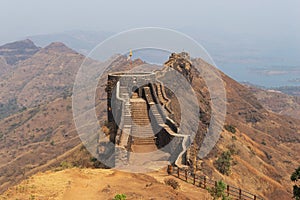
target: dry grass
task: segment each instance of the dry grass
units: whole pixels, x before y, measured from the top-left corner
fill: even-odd
[[[110,200],[117,194],[125,194],[128,199],[160,199],[164,200],[175,199],[179,200],[188,199],[208,199],[207,193],[204,191],[194,191],[194,197],[183,191],[179,190],[175,190],[159,182],[151,176],[142,174],[133,174],[101,169],[77,169],[75,168],[57,172],[53,172],[49,171],[44,173],[39,173],[24,181],[20,184],[11,188],[2,195],[0,199],[30,199],[32,196],[34,199],[45,200],[51,199],[54,200],[69,200],[77,200],[85,199],[94,200],[99,199]]]

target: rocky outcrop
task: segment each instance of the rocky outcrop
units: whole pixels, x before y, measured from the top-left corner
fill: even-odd
[[[184,52],[180,53],[172,53],[168,60],[164,65],[168,67],[170,67],[176,70],[185,76],[189,82],[192,82],[192,78],[193,79],[191,71],[192,67],[192,62],[190,61],[190,57],[188,53]]]

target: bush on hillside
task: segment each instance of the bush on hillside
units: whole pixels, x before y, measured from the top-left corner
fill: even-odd
[[[227,130],[229,132],[234,133],[232,134],[236,133],[236,128],[232,125],[226,125],[224,126],[225,130]]]
[[[221,180],[219,181],[218,181],[215,187],[211,188],[209,188],[207,189],[209,193],[210,193],[214,200],[222,199],[223,200],[230,200],[230,199],[225,193],[225,189],[226,191],[227,185]]]
[[[174,189],[179,189],[180,187],[180,185],[178,181],[174,179],[170,178],[166,179],[165,178],[164,183],[169,186],[170,186]]]
[[[297,200],[300,200],[300,185],[297,185],[296,182],[300,180],[300,165],[292,174],[290,178],[295,184],[293,187],[293,198]]]
[[[113,200],[126,200],[126,195],[124,194],[119,194],[115,195],[115,196]]]
[[[214,163],[215,166],[217,170],[221,173],[225,175],[229,175],[230,173],[231,163],[232,159],[232,155],[230,151],[227,151],[223,152],[220,156]]]

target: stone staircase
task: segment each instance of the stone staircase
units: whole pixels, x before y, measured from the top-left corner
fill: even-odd
[[[133,121],[131,130],[132,140],[131,150],[136,153],[141,152],[148,152],[145,150],[152,150],[152,151],[157,149],[155,142],[155,137],[152,128],[149,116],[148,110],[148,106],[145,100],[141,98],[131,98],[130,100],[132,117],[132,121]]]
[[[149,125],[150,123],[148,112],[148,110],[147,105],[145,100],[141,98],[131,98],[130,101],[131,108],[131,112],[133,124],[135,124],[140,127]]]
[[[135,94],[131,95],[131,91],[129,91],[127,86],[119,85],[118,92],[118,97],[122,102],[122,121],[120,125],[121,130],[117,141],[116,149],[115,164],[117,168],[127,167],[130,162],[134,163],[141,158],[132,158],[137,155],[131,155],[130,151],[134,153],[145,153],[152,152],[157,150],[156,139],[155,134],[164,129],[170,136],[182,138],[183,139],[180,153],[175,163],[178,166],[182,166],[182,157],[186,150],[188,136],[176,133],[178,132],[177,128],[173,128],[177,125],[166,115],[168,112],[164,106],[168,101],[162,93],[164,89],[161,84],[157,89],[154,85],[150,85],[143,88],[143,95],[144,99]],[[165,102],[159,102],[163,100]]]

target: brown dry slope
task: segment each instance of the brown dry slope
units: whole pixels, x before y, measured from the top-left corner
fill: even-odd
[[[83,199],[96,200],[112,200],[116,194],[126,194],[127,199],[138,200],[142,199],[165,200],[197,200],[201,199],[206,200],[210,199],[210,195],[205,191],[193,188],[189,185],[179,180],[180,188],[176,190],[160,182],[169,177],[160,173],[159,181],[152,176],[144,174],[134,174],[111,170],[97,169],[74,169],[76,168],[62,171],[54,172],[49,171],[44,173],[39,173],[28,179],[16,186],[11,188],[2,195],[0,199],[35,199],[44,200],[49,199],[62,200],[79,200]]]
[[[34,173],[42,166],[80,144],[75,128],[72,116],[72,108],[70,95],[76,73],[85,57],[73,51],[61,43],[53,43],[42,49],[36,47],[37,51],[30,54],[29,48],[33,46],[30,41],[26,40],[7,45],[1,46],[2,54],[9,51],[9,56],[19,60],[8,66],[9,70],[6,70],[4,74],[1,74],[0,107],[1,107],[0,126],[0,190],[1,192],[9,186],[16,183],[27,176]],[[7,59],[8,54],[6,53],[4,58]],[[26,54],[26,56],[20,56],[20,54]]]
[[[292,196],[292,188],[290,179],[290,175],[296,167],[300,166],[300,121],[297,119],[276,114],[265,109],[248,88],[242,85],[220,72],[225,85],[227,96],[227,114],[225,124],[235,127],[237,133],[232,133],[224,129],[216,146],[202,164],[201,169],[203,173],[216,180],[223,179],[231,185],[247,190],[255,194],[261,195],[267,199],[290,199]],[[209,98],[208,89],[203,79],[194,72],[192,84],[198,97],[201,114],[209,114]],[[223,175],[217,171],[213,163],[217,160],[221,153],[228,150],[232,151],[234,159],[232,163],[232,169],[229,176]],[[193,63],[199,65],[201,69],[208,64],[199,59],[193,61]],[[179,105],[173,104],[173,110],[178,114]],[[202,124],[205,124],[207,116],[203,115]],[[208,66],[209,69],[215,70],[212,66]]]
[[[237,127],[238,131],[236,135],[234,135],[225,131],[220,140],[218,146],[218,150],[226,149],[230,149],[232,145],[237,153],[236,158],[236,164],[233,168],[232,175],[228,177],[235,184],[259,193],[269,199],[288,199],[292,196],[291,191],[290,174],[300,163],[300,121],[296,119],[285,116],[281,116],[268,111],[264,109],[252,93],[244,86],[231,79],[223,74],[223,79],[226,85],[227,97],[228,102],[226,123]]]
[[[0,121],[0,185],[0,191],[17,182],[23,178],[33,173],[36,168],[46,164],[51,160],[55,159],[62,154],[80,144],[72,119],[71,106],[71,98],[66,99],[58,99],[48,104],[33,108],[11,116]]]

